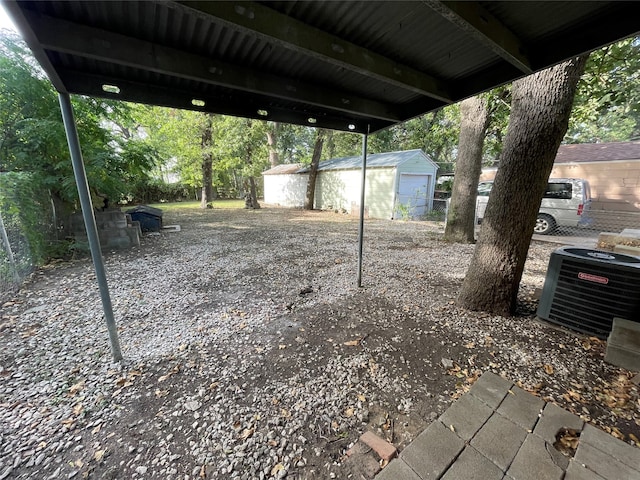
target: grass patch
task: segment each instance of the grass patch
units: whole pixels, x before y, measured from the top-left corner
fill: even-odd
[[[157,203],[149,204],[149,206],[161,209],[168,212],[192,209],[200,209],[200,201],[191,201],[189,202]],[[222,199],[213,201],[213,209],[243,209],[245,206],[245,201],[240,199]]]

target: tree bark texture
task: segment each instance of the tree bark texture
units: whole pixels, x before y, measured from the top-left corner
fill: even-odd
[[[250,204],[252,209],[260,209],[261,207],[257,199],[257,192],[255,180],[253,176],[252,176],[250,177],[249,178],[249,186]]]
[[[202,191],[200,208],[204,209],[208,208],[209,203],[213,201],[213,167],[212,169],[213,157],[211,152],[212,138],[212,128],[213,124],[211,115],[206,115],[206,120],[204,124],[201,137],[202,159],[201,167],[202,173]]]
[[[261,207],[257,199],[257,191],[254,177],[250,174],[248,178],[249,189],[248,196],[245,203],[247,208],[256,209],[260,209]],[[253,163],[252,154],[253,156],[253,146],[251,142],[248,142],[246,148],[246,162],[248,166],[251,167]],[[252,124],[252,120],[247,118],[247,130],[250,131]],[[248,171],[252,170],[250,167]]]
[[[443,240],[458,243],[475,243],[475,216],[477,192],[477,187],[481,171],[483,144],[490,117],[486,99],[481,96],[474,96],[460,103],[461,120],[457,161],[451,199],[447,216],[447,221]]]
[[[478,242],[458,298],[458,304],[464,308],[508,316],[515,312],[518,289],[541,200],[551,171],[557,150],[566,131],[578,80],[583,71],[587,59],[586,55],[568,61],[513,83],[511,116],[505,140],[503,157],[497,173],[484,217]]]
[[[266,133],[269,155],[269,161],[272,168],[280,164],[279,156],[277,148],[279,130],[280,130],[280,122],[269,122],[268,128]]]
[[[321,158],[324,141],[326,133],[326,129],[318,129],[314,146],[310,168],[304,207],[305,210],[313,210],[314,204],[316,179],[317,179],[318,166]]]

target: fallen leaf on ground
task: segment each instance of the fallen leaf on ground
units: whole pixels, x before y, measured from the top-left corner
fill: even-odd
[[[85,381],[83,380],[79,382],[78,382],[70,387],[68,393],[69,396],[72,396],[78,393],[84,389],[85,385]]]
[[[545,364],[544,367],[545,372],[550,375],[551,375],[554,373],[554,369],[552,365],[548,364]]]
[[[353,340],[345,342],[344,343],[345,346],[356,346],[360,344],[361,339],[357,339]]]
[[[99,462],[103,459],[105,452],[104,448],[103,450],[99,450],[94,453],[94,459]]]
[[[170,376],[175,374],[179,372],[180,368],[180,367],[179,363],[178,365],[174,366],[168,373],[158,378],[158,382],[162,382],[168,379]]]

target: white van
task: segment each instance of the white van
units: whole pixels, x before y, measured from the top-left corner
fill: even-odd
[[[572,227],[585,226],[580,222],[582,213],[589,207],[591,199],[590,187],[587,180],[572,178],[550,178],[543,198],[534,228],[534,233],[541,234],[550,234],[558,227]],[[479,182],[476,213],[479,223],[483,218],[491,189],[494,181]]]

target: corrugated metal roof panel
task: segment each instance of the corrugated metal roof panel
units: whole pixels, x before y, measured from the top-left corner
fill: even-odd
[[[301,168],[303,164],[282,164],[271,168],[263,172],[262,171],[262,175],[275,175],[292,174],[298,172]]]
[[[191,95],[212,95],[201,110],[256,118],[256,110],[267,111],[266,119],[363,133],[378,130],[446,105],[639,31],[640,2],[530,2],[353,1],[307,1],[223,2],[154,0],[140,1],[6,1],[6,7],[59,91],[198,109],[184,100]],[[126,88],[118,96],[101,90],[102,83],[113,81],[116,74]],[[148,82],[148,89],[137,86],[137,82]]]
[[[427,161],[431,162],[427,155],[420,149],[415,149],[403,151],[389,152],[367,155],[367,168],[381,168],[396,167],[406,161],[413,159],[417,156],[423,156]],[[359,169],[362,168],[362,155],[358,156],[344,157],[331,159],[320,162],[318,169],[319,171]],[[310,169],[307,167],[299,170],[299,172],[306,172]]]

